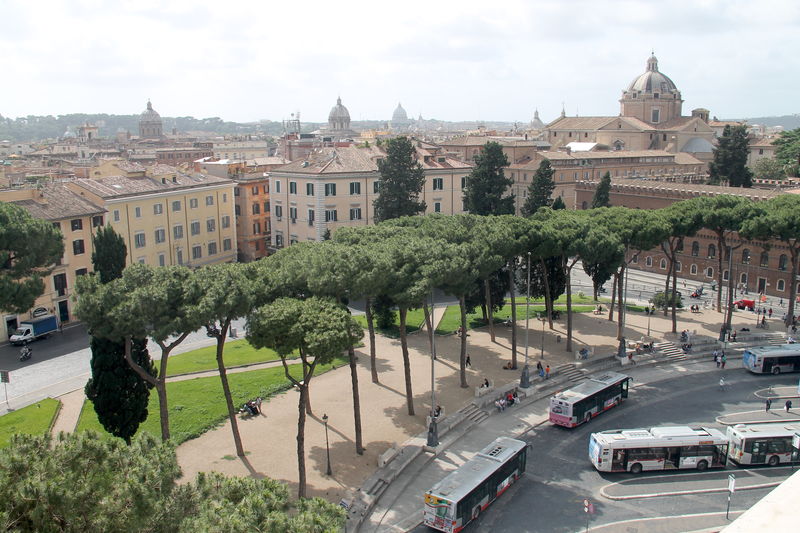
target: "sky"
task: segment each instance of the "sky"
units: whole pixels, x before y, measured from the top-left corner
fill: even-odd
[[[682,92],[685,115],[702,106],[721,119],[782,115],[800,113],[800,3],[796,0],[619,0],[506,0],[502,2],[463,0],[282,1],[90,0],[0,0],[0,46],[3,56],[0,114],[7,117],[76,113],[138,114],[150,99],[161,116],[219,117],[229,121],[281,120],[300,110],[302,121],[324,122],[338,95],[354,120],[388,120],[399,101],[412,118],[528,122],[537,108],[544,123],[557,117],[563,106],[568,116],[618,115],[621,92],[643,71],[652,49],[659,60],[659,70],[670,77]]]

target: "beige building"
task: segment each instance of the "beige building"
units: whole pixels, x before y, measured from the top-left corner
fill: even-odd
[[[510,164],[523,163],[533,158],[535,151],[551,148],[547,141],[534,140],[521,137],[477,136],[472,135],[450,139],[437,143],[458,159],[465,161],[472,161],[482,150],[486,143],[493,142],[500,144]]]
[[[380,177],[378,161],[386,157],[386,152],[380,146],[357,146],[323,149],[308,155],[305,159],[294,161],[270,172],[270,188],[272,245],[277,249],[300,241],[321,241],[328,231],[333,232],[340,227],[374,224],[374,200],[378,197]],[[421,198],[426,202],[428,213],[438,212],[452,214],[463,213],[463,189],[472,165],[448,156],[441,147],[414,140],[417,146],[417,159],[424,169],[426,182]]]
[[[779,136],[770,136],[772,135],[750,140],[747,166],[752,168],[760,159],[774,159],[777,147],[773,145],[773,141]]]
[[[0,200],[13,203],[26,209],[33,217],[50,221],[62,232],[64,240],[64,255],[46,280],[44,293],[37,299],[33,309],[43,308],[57,316],[60,324],[66,324],[74,320],[71,298],[74,294],[75,280],[79,276],[92,271],[93,234],[94,228],[103,225],[105,209],[93,203],[59,183],[50,183],[36,189],[9,189],[0,191]],[[0,331],[0,343],[5,341],[21,321],[32,318],[30,313],[20,314],[2,313],[4,326]]]
[[[128,263],[139,262],[156,266],[175,265],[200,266],[215,263],[235,261],[237,256],[234,211],[234,182],[229,179],[199,174],[186,174],[174,168],[156,164],[143,176],[111,176],[95,179],[78,179],[66,184],[72,191],[91,202],[104,207],[108,212],[107,221],[125,240],[128,250]]]

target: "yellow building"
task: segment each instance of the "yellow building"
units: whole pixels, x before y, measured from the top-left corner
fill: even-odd
[[[27,210],[32,217],[51,221],[62,232],[64,239],[64,255],[46,280],[44,293],[38,298],[30,313],[19,314],[2,313],[4,326],[0,331],[0,342],[6,341],[20,321],[32,318],[32,311],[40,308],[44,308],[57,316],[60,324],[66,324],[74,320],[71,310],[76,277],[92,271],[93,234],[94,228],[103,225],[105,209],[80,196],[59,183],[51,183],[36,189],[17,189],[0,191],[0,200],[13,203]]]
[[[66,184],[71,190],[92,203],[103,206],[108,212],[108,223],[124,238],[128,251],[128,263],[138,262],[156,266],[181,265],[196,267],[209,264],[235,261],[237,256],[234,210],[234,182],[229,179],[201,174],[188,174],[163,164],[148,168],[146,175],[130,176],[111,176],[95,179],[78,179]]]

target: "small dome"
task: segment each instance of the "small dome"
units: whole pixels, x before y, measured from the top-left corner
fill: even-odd
[[[394,111],[392,117],[392,122],[408,122],[408,116],[405,110],[399,102],[397,107]]]
[[[143,111],[140,116],[140,122],[161,122],[161,118],[158,112],[154,110],[150,101],[148,99],[146,110]]]
[[[538,109],[536,109],[534,114],[534,118],[531,121],[530,125],[532,129],[544,129],[545,125],[544,124],[541,120],[539,116]]]
[[[679,90],[669,77],[658,71],[658,62],[656,56],[652,55],[647,62],[647,70],[642,74],[632,81],[627,90],[629,92],[638,91],[650,93],[655,92],[665,93]]]
[[[330,112],[328,122],[332,123],[340,121],[345,120],[349,123],[350,119],[350,114],[346,107],[342,105],[340,96],[337,99],[337,104],[332,108]]]

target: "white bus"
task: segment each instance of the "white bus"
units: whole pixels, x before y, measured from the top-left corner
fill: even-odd
[[[611,430],[591,434],[589,442],[589,458],[597,470],[608,472],[629,472],[638,474],[645,470],[695,469],[703,471],[711,467],[725,467],[728,444],[725,436],[721,431],[711,428],[694,428],[686,426],[664,426],[645,429]]]
[[[800,371],[800,344],[782,344],[784,345],[753,347],[745,350],[743,356],[743,367],[754,373],[766,373],[779,374],[783,372],[789,372]]]
[[[527,444],[521,441],[501,436],[435,485],[425,493],[425,504],[423,512],[423,523],[432,528],[449,533],[458,533],[471,521],[478,517],[480,513],[522,475],[526,468]]]
[[[628,397],[630,377],[625,375],[613,372],[607,372],[601,375],[591,377],[582,383],[571,389],[557,393],[551,398],[549,416],[550,422],[562,426],[572,428],[586,422],[606,410],[619,404],[623,399]]]
[[[727,427],[727,436],[729,443],[729,458],[739,465],[764,464],[775,466],[779,464],[792,462],[792,439],[795,434],[800,434],[800,423],[767,423],[765,424],[738,424]]]

